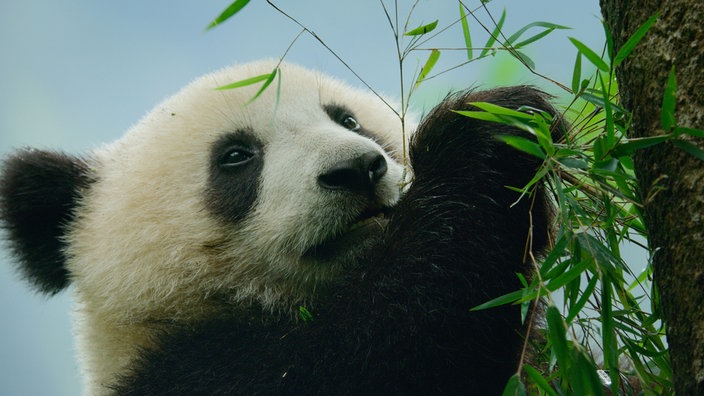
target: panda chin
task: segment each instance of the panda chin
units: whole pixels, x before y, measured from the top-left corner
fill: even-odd
[[[385,229],[388,222],[386,215],[389,208],[369,208],[361,213],[343,232],[338,233],[318,244],[310,248],[304,253],[303,257],[312,259],[318,262],[339,262],[354,258],[367,251],[378,240]]]

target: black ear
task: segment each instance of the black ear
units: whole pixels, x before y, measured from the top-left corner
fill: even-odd
[[[72,221],[79,198],[93,180],[87,164],[80,159],[60,153],[35,150],[22,150],[7,158],[0,176],[0,223],[5,230],[9,246],[19,262],[21,270],[30,283],[41,291],[52,295],[60,291],[68,285],[69,279],[65,264],[64,241],[65,227]]]

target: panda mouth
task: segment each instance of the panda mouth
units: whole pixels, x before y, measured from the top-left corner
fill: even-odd
[[[338,232],[316,245],[308,249],[303,256],[321,259],[329,259],[347,251],[351,247],[357,246],[371,235],[377,235],[385,228],[388,221],[389,207],[368,207],[356,217],[340,232]]]
[[[382,207],[377,208],[368,208],[363,211],[351,224],[347,230],[347,233],[371,224],[377,224],[381,228],[383,228],[387,220],[386,217],[389,211],[388,208]]]

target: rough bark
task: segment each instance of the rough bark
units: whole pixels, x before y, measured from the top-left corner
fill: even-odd
[[[635,156],[636,170],[644,203],[644,214],[649,235],[649,243],[654,255],[654,277],[667,327],[667,334],[676,393],[680,395],[704,395],[704,162],[668,143],[640,151]],[[632,137],[652,136],[665,133],[661,128],[661,106],[668,74],[674,64],[678,81],[676,121],[679,126],[704,129],[704,6],[703,0],[642,0],[634,1],[600,0],[605,21],[614,38],[614,45],[617,50],[651,15],[659,14],[658,20],[628,59],[616,70],[623,106],[633,112],[633,124],[629,132]],[[687,139],[700,148],[704,148],[704,139]]]

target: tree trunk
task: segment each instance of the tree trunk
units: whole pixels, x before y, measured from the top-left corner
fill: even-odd
[[[704,395],[704,162],[669,143],[637,152],[634,159],[644,205],[644,213],[654,265],[654,277],[666,325],[675,390],[680,395]],[[633,112],[633,122],[629,133],[631,137],[646,137],[665,133],[661,126],[661,109],[668,73],[674,64],[678,83],[675,119],[678,126],[704,129],[704,2],[700,0],[641,0],[635,1],[601,0],[601,7],[608,29],[612,32],[615,51],[651,16],[659,14],[658,20],[636,48],[617,70],[620,93],[624,107]],[[700,148],[704,147],[704,139],[687,139]]]

